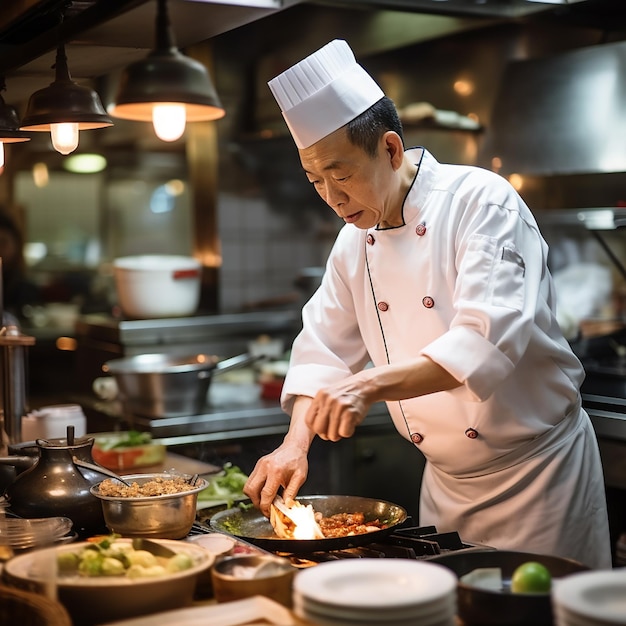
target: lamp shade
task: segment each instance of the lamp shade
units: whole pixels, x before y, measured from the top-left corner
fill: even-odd
[[[13,143],[29,141],[30,139],[27,133],[20,131],[20,123],[16,108],[6,103],[0,94],[0,142],[5,143]]]
[[[198,61],[182,54],[176,47],[167,9],[167,0],[158,0],[156,23],[156,40],[155,49],[143,60],[131,64],[123,70],[114,104],[108,109],[114,117],[136,121],[154,121],[153,115],[155,106],[164,105],[175,105],[179,108],[184,106],[184,120],[192,122],[216,120],[223,117],[225,113],[205,66]]]
[[[78,124],[78,130],[88,130],[112,126],[113,122],[104,109],[99,97],[95,91],[91,89],[78,84],[70,78],[65,54],[64,46],[60,46],[57,51],[56,64],[56,80],[47,87],[33,93],[29,99],[25,116],[22,121],[21,129],[31,131],[50,131],[53,124],[70,123]]]
[[[37,131],[50,131],[51,124],[72,122],[79,124],[79,130],[88,130],[111,126],[113,122],[104,109],[97,94],[92,90],[81,86],[70,80],[65,81],[55,81],[47,87],[32,94],[29,100],[26,113],[22,121],[22,130]]]
[[[225,113],[215,89],[203,64],[182,54],[175,48],[153,50],[144,60],[133,63],[126,67],[121,76],[118,93],[110,113],[115,117],[137,121],[152,121],[153,106],[157,104],[170,103],[185,105],[187,122],[216,120],[223,117]]]

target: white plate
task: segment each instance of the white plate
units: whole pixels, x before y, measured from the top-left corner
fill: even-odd
[[[567,613],[587,618],[593,624],[605,624],[626,625],[626,567],[612,570],[591,571],[573,574],[559,581],[554,585],[552,593],[553,601],[557,607],[563,607]]]
[[[351,607],[361,610],[368,607],[391,608],[413,606],[445,597],[456,590],[458,579],[452,571],[439,564],[410,560],[365,558],[361,559],[342,560],[322,563],[312,568],[298,572],[294,580],[294,590],[306,598],[310,598],[326,605]]]
[[[384,617],[392,616],[398,619],[403,619],[428,617],[433,614],[456,614],[456,594],[452,591],[447,597],[443,597],[433,601],[413,605],[390,607],[376,607],[370,606],[361,608],[340,606],[319,602],[311,598],[307,598],[295,590],[293,594],[294,601],[315,612],[340,617],[345,617],[351,619],[359,618],[365,621],[374,621]]]
[[[293,598],[294,608],[308,614],[335,620],[343,620],[347,622],[357,622],[362,625],[372,626],[376,624],[393,622],[394,625],[406,621],[423,626],[427,626],[455,618],[456,608],[454,601],[444,602],[434,608],[431,604],[427,610],[421,610],[421,606],[385,609],[378,610],[368,609],[359,610],[346,607],[329,606],[309,600],[296,593]]]
[[[359,619],[355,620],[335,618],[304,609],[296,606],[293,611],[297,616],[311,623],[320,626],[365,626],[363,621]],[[406,620],[386,617],[381,617],[379,620],[367,622],[367,626],[399,626],[456,626],[456,618],[453,616],[439,619],[423,621],[412,618]]]

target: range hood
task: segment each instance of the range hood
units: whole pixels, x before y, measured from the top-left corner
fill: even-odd
[[[531,175],[590,174],[626,172],[626,49],[626,42],[586,47],[554,57],[511,62],[505,72],[495,104],[491,124],[491,141],[487,148],[490,154],[501,157],[503,174],[517,173]]]

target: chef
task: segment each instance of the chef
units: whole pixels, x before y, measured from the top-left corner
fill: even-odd
[[[396,429],[426,457],[420,500],[419,524],[436,526],[440,532],[456,531],[467,541],[505,549],[569,557],[595,568],[611,568],[610,544],[602,468],[596,439],[589,417],[581,406],[582,366],[563,337],[555,317],[555,294],[547,264],[548,248],[528,207],[503,177],[476,167],[440,164],[425,148],[404,149],[401,125],[394,104],[356,61],[346,41],[336,39],[268,82],[298,149],[303,172],[319,194],[344,223],[328,258],[322,284],[303,309],[303,329],[295,341],[280,403],[291,417],[289,430],[279,448],[259,460],[243,490],[266,515],[280,488],[286,501],[294,498],[308,476],[307,454],[314,436],[333,441],[352,436],[374,402],[385,401]],[[399,480],[419,480],[409,474]]]

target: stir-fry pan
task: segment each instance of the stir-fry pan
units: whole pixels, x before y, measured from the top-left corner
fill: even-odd
[[[299,496],[296,500],[304,505],[311,504],[314,510],[327,517],[340,513],[364,513],[366,523],[378,520],[385,527],[378,530],[352,536],[317,539],[286,539],[277,537],[268,519],[258,509],[244,509],[233,508],[215,514],[209,522],[213,529],[240,538],[267,550],[301,554],[313,552],[344,549],[373,543],[390,533],[407,519],[407,512],[403,507],[386,501],[357,496],[328,495]]]

